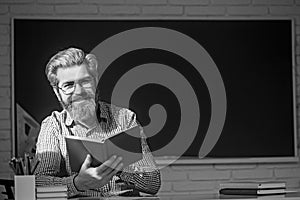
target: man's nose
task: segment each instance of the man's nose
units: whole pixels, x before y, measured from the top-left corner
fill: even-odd
[[[75,83],[74,95],[75,94],[81,94],[84,90],[80,84],[79,83]]]

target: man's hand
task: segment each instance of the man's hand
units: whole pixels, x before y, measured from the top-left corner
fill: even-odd
[[[108,183],[111,178],[123,167],[123,163],[121,163],[122,158],[121,157],[113,156],[98,167],[91,167],[92,159],[92,157],[88,154],[84,162],[81,167],[79,174],[75,177],[74,182],[75,186],[78,190],[83,191],[90,189],[94,189],[99,188],[104,185]]]

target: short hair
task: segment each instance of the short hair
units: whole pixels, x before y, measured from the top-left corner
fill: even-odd
[[[60,68],[67,68],[71,67],[75,65],[80,65],[84,63],[88,65],[87,69],[90,74],[94,78],[96,83],[97,83],[98,79],[98,73],[97,69],[98,65],[97,63],[96,56],[92,54],[86,54],[80,49],[71,47],[67,49],[60,51],[52,57],[49,61],[46,66],[45,73],[51,86],[53,87],[57,87],[58,82],[57,77],[57,70]]]

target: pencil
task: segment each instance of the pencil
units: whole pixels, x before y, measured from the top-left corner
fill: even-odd
[[[40,162],[40,160],[36,160],[36,161],[31,171],[31,174],[35,174],[34,173],[37,167]]]
[[[17,163],[19,166],[20,171],[20,175],[24,175],[24,171],[25,173],[24,168],[23,160],[21,158],[17,160],[18,162]]]
[[[30,158],[28,153],[25,153],[25,154],[24,158],[25,156],[24,160],[25,159],[26,173],[27,175],[31,175],[31,169],[30,162]]]

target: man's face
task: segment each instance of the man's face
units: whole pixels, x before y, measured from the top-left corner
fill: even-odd
[[[94,102],[96,88],[95,83],[93,77],[89,73],[87,68],[85,63],[81,65],[77,65],[64,69],[60,68],[57,70],[58,88],[59,86],[58,93],[58,98],[60,98],[62,106],[69,112],[74,121],[78,121],[87,120],[94,115],[95,111],[95,100]],[[69,94],[65,91],[69,91],[73,91]]]

